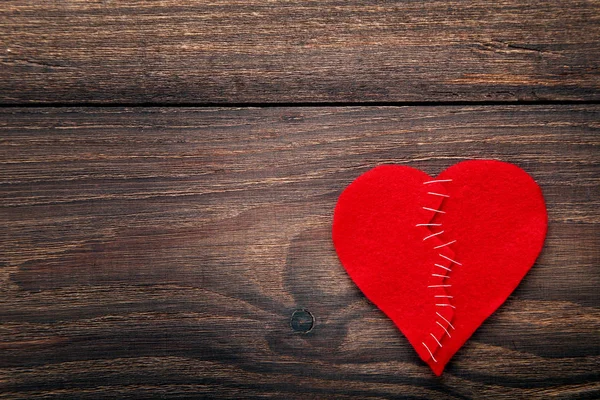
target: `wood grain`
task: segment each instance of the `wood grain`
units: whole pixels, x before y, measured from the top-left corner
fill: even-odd
[[[438,398],[442,399],[499,398],[597,398],[600,394],[599,201],[600,161],[598,157],[600,106],[478,107],[206,108],[118,108],[0,109],[0,223],[0,398],[259,398]],[[546,247],[534,268],[509,300],[475,334],[451,362],[443,376],[436,379],[389,320],[362,296],[339,264],[330,239],[331,214],[339,193],[356,176],[381,162],[412,165],[433,174],[464,158],[496,158],[520,164],[540,183],[547,201],[550,223]],[[304,335],[291,330],[290,317],[295,309],[308,309],[316,319],[313,329]]]
[[[543,1],[515,0],[492,2],[485,0],[423,1],[327,0],[295,2],[284,0],[227,0],[218,2],[179,0],[118,2],[107,0],[38,1],[6,0],[0,10],[0,103],[22,104],[39,102],[70,103],[149,103],[164,104],[383,101],[433,101],[600,100],[600,2],[596,0]]]

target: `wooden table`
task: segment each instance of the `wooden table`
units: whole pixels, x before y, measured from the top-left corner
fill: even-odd
[[[600,43],[600,1],[587,1],[304,1],[126,2],[70,0],[64,2],[12,0],[0,5],[0,165],[0,398],[48,399],[155,398],[420,398],[425,399],[540,398],[600,398],[600,188]],[[440,378],[434,376],[391,322],[356,289],[337,259],[330,236],[332,210],[341,191],[359,174],[383,162],[411,165],[434,175],[456,162],[468,158],[498,158],[521,166],[539,182],[546,198],[550,223],[545,248],[533,269],[507,301],[456,355]]]

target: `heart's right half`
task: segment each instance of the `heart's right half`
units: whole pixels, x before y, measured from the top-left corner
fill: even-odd
[[[340,196],[334,212],[332,236],[339,259],[351,278],[365,295],[391,319],[407,338],[420,356],[438,376],[442,373],[447,363],[476,330],[508,297],[533,265],[542,249],[547,229],[547,213],[541,189],[527,173],[513,164],[490,160],[472,160],[455,164],[434,178],[417,169],[396,165],[383,165],[366,172],[349,185]]]

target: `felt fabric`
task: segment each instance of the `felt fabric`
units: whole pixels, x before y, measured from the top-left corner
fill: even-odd
[[[534,263],[542,248],[547,229],[547,213],[541,189],[527,173],[513,164],[490,160],[471,160],[456,164],[434,178],[419,170],[407,166],[381,165],[361,175],[341,193],[334,212],[332,236],[339,259],[351,278],[365,295],[391,319],[407,338],[423,361],[427,363],[436,375],[441,375],[447,363],[475,331],[510,295]]]

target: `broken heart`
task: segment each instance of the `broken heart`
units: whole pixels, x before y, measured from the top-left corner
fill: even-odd
[[[383,165],[366,172],[349,185],[340,196],[334,212],[332,236],[339,259],[351,278],[365,295],[391,319],[407,338],[421,358],[429,365],[436,375],[440,375],[447,363],[476,330],[507,298],[533,265],[543,246],[547,228],[547,214],[541,189],[528,174],[513,164],[489,160],[471,160],[456,164],[434,178],[417,169],[396,165]]]

